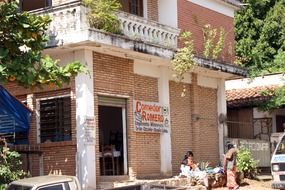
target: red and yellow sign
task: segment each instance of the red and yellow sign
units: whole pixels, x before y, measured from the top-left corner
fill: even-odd
[[[168,133],[169,129],[169,108],[168,106],[164,106],[158,103],[141,101],[134,100],[134,127],[136,132],[145,132],[164,133]]]

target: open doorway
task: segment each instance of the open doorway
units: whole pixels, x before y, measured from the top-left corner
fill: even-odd
[[[100,163],[100,174],[104,176],[107,175],[127,175],[127,166],[126,131],[126,110],[125,106],[126,102],[125,99],[119,99],[122,102],[118,104],[117,99],[107,98],[105,97],[101,99],[105,100],[101,102],[99,97],[99,131]]]

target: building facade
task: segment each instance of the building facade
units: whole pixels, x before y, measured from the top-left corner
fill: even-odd
[[[280,134],[284,132],[285,113],[284,106],[267,111],[262,111],[260,108],[261,105],[272,98],[272,95],[267,95],[263,92],[274,90],[284,85],[284,78],[283,74],[274,74],[261,77],[257,77],[253,79],[246,78],[226,81],[227,114],[227,128],[229,141],[234,141],[241,146],[248,148],[251,152],[255,160],[259,160],[258,167],[266,168],[270,168],[271,164],[271,156],[275,149]]]
[[[24,154],[25,165],[32,175],[40,175],[52,173],[59,173],[69,175],[77,175],[84,189],[94,189],[106,180],[119,179],[131,179],[162,176],[170,176],[178,174],[181,160],[187,150],[193,149],[196,161],[208,161],[213,166],[219,164],[223,152],[223,139],[226,134],[223,125],[218,122],[219,114],[226,114],[225,80],[246,75],[244,70],[232,64],[233,56],[231,49],[234,42],[233,23],[234,12],[239,8],[237,1],[210,0],[199,1],[193,0],[129,0],[121,1],[123,10],[117,14],[121,23],[122,35],[111,34],[89,27],[86,15],[88,11],[79,1],[65,0],[44,1],[21,0],[20,5],[22,9],[38,15],[49,14],[52,19],[48,32],[50,40],[43,53],[60,60],[60,65],[78,60],[88,68],[89,75],[81,74],[72,79],[71,83],[59,88],[48,86],[41,89],[24,89],[11,83],[4,86],[15,96],[29,106],[33,113],[27,145],[16,145],[15,149]],[[176,83],[173,78],[170,62],[177,48],[181,46],[178,42],[179,32],[185,30],[191,31],[195,42],[196,65],[194,70],[186,76],[182,83]],[[225,47],[218,61],[210,61],[202,58],[203,36],[202,28],[206,24],[225,28],[226,34]],[[180,96],[185,89],[185,97]]]

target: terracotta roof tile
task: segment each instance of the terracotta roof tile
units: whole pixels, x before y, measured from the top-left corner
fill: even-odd
[[[278,87],[277,85],[273,85],[271,86],[264,86],[248,88],[241,89],[237,89],[227,90],[226,93],[226,100],[229,101],[233,101],[247,99],[251,99],[255,98],[264,97],[261,93],[266,90],[272,90]]]

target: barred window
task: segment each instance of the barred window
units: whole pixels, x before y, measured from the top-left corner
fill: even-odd
[[[40,101],[40,138],[42,143],[48,141],[54,142],[61,141],[66,141],[71,140],[71,98],[69,97],[60,97],[62,98],[58,98],[43,100]]]

